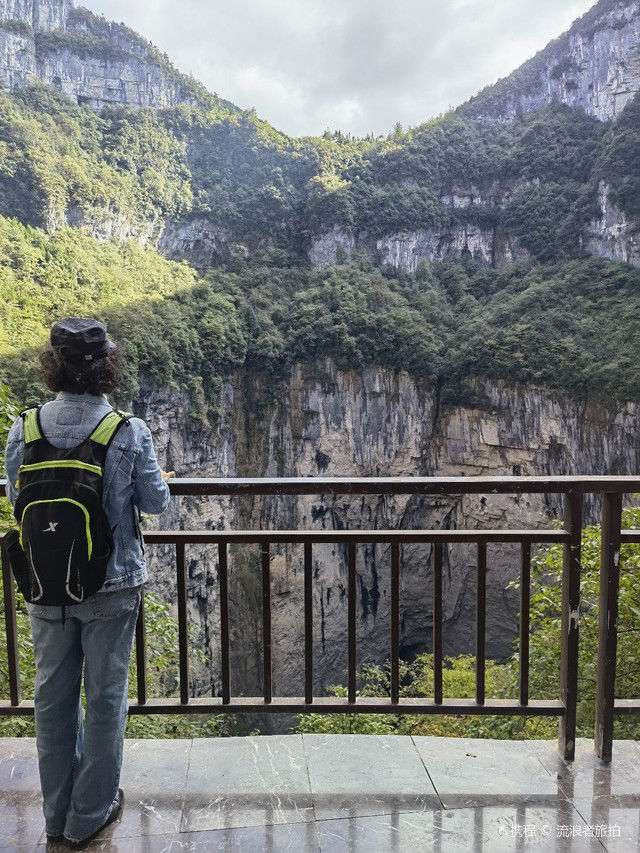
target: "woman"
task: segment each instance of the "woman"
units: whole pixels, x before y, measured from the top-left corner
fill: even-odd
[[[119,783],[127,705],[127,679],[142,585],[148,579],[135,509],[154,514],[162,512],[169,503],[168,479],[174,474],[162,472],[156,461],[150,430],[141,419],[132,418],[115,435],[108,448],[104,467],[103,508],[113,532],[113,549],[108,562],[105,583],[95,595],[66,609],[29,604],[36,668],[35,701],[36,737],[46,830],[49,840],[65,840],[73,847],[81,847],[117,818],[124,802]],[[39,425],[46,440],[58,448],[72,448],[84,441],[111,408],[106,396],[119,386],[125,364],[120,350],[108,339],[105,325],[94,319],[69,317],[52,326],[50,347],[39,356],[44,382],[58,397],[41,407]],[[23,418],[17,418],[9,433],[6,450],[7,496],[14,504],[19,492],[19,470],[25,449]],[[83,724],[80,694],[83,666],[86,710]]]

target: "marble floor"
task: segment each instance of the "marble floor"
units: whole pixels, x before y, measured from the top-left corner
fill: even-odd
[[[288,735],[218,739],[126,741],[121,784],[126,794],[123,815],[86,849],[114,853],[189,853],[193,851],[257,851],[342,853],[403,853],[465,851],[640,851],[640,743],[617,740],[611,766],[603,765],[594,755],[592,741],[578,740],[575,763],[565,764],[556,753],[555,741],[509,741],[363,735]],[[0,851],[64,851],[64,844],[45,844],[34,740],[30,739],[0,738]]]

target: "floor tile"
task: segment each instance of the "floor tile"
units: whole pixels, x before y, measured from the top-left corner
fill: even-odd
[[[180,832],[182,809],[192,740],[179,740],[125,739],[123,765],[120,784],[125,794],[125,806],[121,819],[112,832],[114,837]]]
[[[551,851],[605,851],[597,840],[573,834],[585,830],[585,824],[569,803],[562,801],[559,810],[536,806],[524,806],[520,808],[486,807],[449,810],[431,810],[418,813],[404,813],[392,815],[321,821],[317,825],[321,853],[434,853],[513,853],[520,850]],[[560,837],[565,831],[570,835],[566,838]]]
[[[215,853],[220,850],[226,853],[316,853],[318,847],[315,822],[304,822],[295,824],[285,824],[157,835],[140,837],[109,838],[92,842],[86,849],[86,853]],[[51,846],[37,848],[39,853],[62,853],[69,850],[59,845]]]
[[[546,748],[546,742],[502,741],[483,739],[458,739],[434,737],[413,737],[414,742],[445,808],[459,808],[479,806],[506,805],[529,802],[548,802],[551,806],[561,794],[558,783],[553,773],[547,770],[537,759],[537,755]],[[556,742],[549,742],[548,747],[553,750]]]
[[[640,849],[640,748],[637,742],[615,742],[612,764],[602,764],[593,752],[593,741],[578,739],[575,762],[565,762],[557,753],[555,741],[504,741],[347,735],[296,735],[270,737],[187,740],[126,740],[122,778],[126,799],[123,815],[86,849],[92,853],[164,853],[168,851],[274,851],[288,853],[359,851],[388,853],[410,851],[591,851],[622,853]],[[31,739],[0,739],[0,851],[66,853],[63,845],[45,845],[35,742]]]
[[[313,794],[314,808],[317,819],[411,812],[440,807],[440,802],[417,752],[409,738],[373,735],[339,735],[304,734],[303,738]]]
[[[607,850],[622,853],[640,848],[640,751],[633,742],[614,742],[612,763],[604,763],[596,756],[592,739],[578,739],[576,743],[575,758],[573,762],[566,762],[553,754],[539,755],[539,759],[544,766],[556,774],[559,786],[565,796],[571,799],[576,808]]]
[[[17,853],[27,849],[32,850],[43,835],[44,826],[35,741],[33,738],[1,738],[0,743],[0,850]]]
[[[574,801],[575,807],[585,821],[600,838],[605,849],[614,853],[628,853],[640,850],[640,798],[636,799],[634,806],[625,805],[621,806],[602,798],[590,801],[578,800]]]
[[[182,832],[201,830],[302,822],[313,820],[312,801],[301,735],[200,739],[194,741],[187,780],[182,825]]]
[[[538,760],[547,771],[556,776],[560,787],[567,797],[583,800],[614,797],[640,798],[640,752],[631,741],[614,742],[612,763],[604,763],[595,754],[592,740],[580,738],[576,742],[574,762],[567,762],[554,752],[537,753]]]
[[[0,738],[0,784],[3,790],[14,790],[40,792],[40,788],[38,768],[36,743],[34,738]]]

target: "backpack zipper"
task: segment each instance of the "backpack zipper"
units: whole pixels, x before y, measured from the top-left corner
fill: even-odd
[[[39,470],[50,468],[73,468],[87,470],[102,476],[104,472],[100,466],[82,462],[77,460],[50,460],[52,461],[20,465],[19,472]]]

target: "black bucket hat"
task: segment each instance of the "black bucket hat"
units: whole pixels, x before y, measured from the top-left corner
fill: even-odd
[[[51,330],[51,346],[60,352],[63,358],[67,359],[91,361],[105,357],[116,348],[114,343],[108,339],[106,326],[96,319],[72,317],[63,319],[54,324]]]

